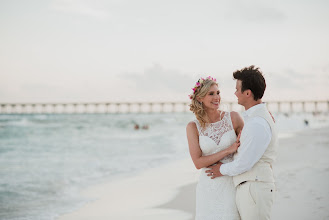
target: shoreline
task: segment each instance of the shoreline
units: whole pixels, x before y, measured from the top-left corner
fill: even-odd
[[[112,219],[121,220],[135,219],[148,220],[155,219],[164,220],[169,219],[186,220],[190,219],[192,215],[181,208],[173,209],[162,205],[169,202],[177,196],[180,192],[180,187],[183,187],[187,184],[192,184],[196,182],[198,177],[198,171],[190,168],[195,166],[189,158],[188,159],[176,161],[156,168],[149,169],[137,176],[129,177],[118,181],[114,181],[89,187],[81,193],[85,198],[94,199],[71,212],[59,216],[56,220]]]
[[[122,180],[91,187],[83,192],[84,197],[97,199],[86,204],[73,212],[59,216],[58,220],[109,219],[127,220],[132,219],[168,219],[193,220],[195,213],[195,189],[199,173],[195,168],[190,158],[165,165],[145,171],[140,175]],[[272,219],[276,220],[283,219],[322,219],[329,218],[329,191],[327,187],[329,183],[329,163],[327,159],[329,155],[329,127],[301,130],[291,137],[280,138],[278,148],[278,158],[274,166],[277,190],[276,199],[273,208]]]

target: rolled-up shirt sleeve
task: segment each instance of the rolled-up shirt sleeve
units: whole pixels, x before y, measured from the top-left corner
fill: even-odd
[[[259,160],[262,156],[267,148],[271,140],[272,133],[269,125],[266,120],[260,117],[256,117],[249,119],[248,123],[246,123],[241,134],[240,140],[241,144],[238,150],[238,153],[232,162],[227,163],[220,166],[220,171],[223,175],[234,176],[238,175],[247,171],[251,169]]]

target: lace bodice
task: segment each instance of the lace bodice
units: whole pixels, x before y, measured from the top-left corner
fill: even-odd
[[[231,119],[230,112],[222,112],[223,116],[222,120],[214,123],[208,123],[205,128],[202,128],[198,120],[195,120],[199,134],[199,142],[203,155],[210,155],[218,152],[225,149],[231,145],[236,140],[236,136]],[[224,163],[229,162],[233,160],[233,155],[229,155],[220,161]]]
[[[228,176],[224,176],[212,179],[205,172],[208,168],[201,168],[200,176],[196,191],[196,220],[241,220],[235,202],[235,189],[232,177]],[[221,121],[207,124],[205,128],[202,129],[199,122],[195,120],[199,134],[199,144],[204,156],[213,154],[229,147],[236,139],[236,135],[234,130],[229,112],[223,112],[224,115]],[[222,163],[227,163],[233,161],[233,155],[229,155],[221,160]]]

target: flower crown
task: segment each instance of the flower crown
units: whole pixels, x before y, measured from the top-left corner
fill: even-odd
[[[205,79],[203,78],[201,78],[197,81],[195,85],[192,89],[193,90],[192,94],[189,95],[189,98],[192,99],[193,97],[193,96],[198,88],[201,87],[201,86],[206,79],[210,79],[211,80],[216,82],[216,79],[210,76],[209,76]]]

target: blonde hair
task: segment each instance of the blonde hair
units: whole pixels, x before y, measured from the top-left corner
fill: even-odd
[[[196,97],[201,98],[205,97],[209,90],[211,86],[216,85],[218,86],[218,83],[212,79],[206,78],[208,79],[203,80],[199,87],[197,87],[195,91],[190,97],[191,98],[190,111],[192,111],[194,113],[202,128],[205,128],[206,123],[209,123],[209,119],[201,102],[198,101]]]

